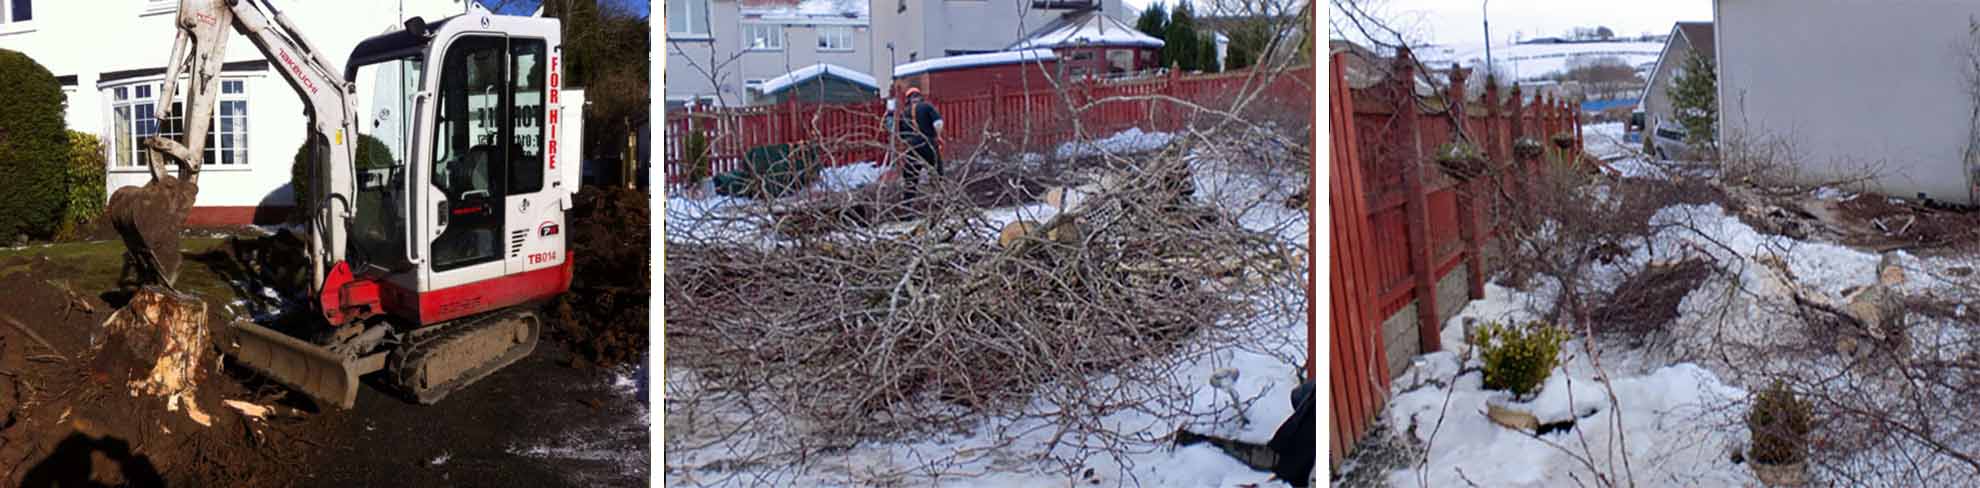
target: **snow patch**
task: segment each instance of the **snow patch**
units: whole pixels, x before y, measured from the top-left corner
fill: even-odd
[[[1107,154],[1127,154],[1153,151],[1169,143],[1175,136],[1165,132],[1144,132],[1138,128],[1130,128],[1105,138],[1088,142],[1071,142],[1061,145],[1056,152],[1057,157],[1061,159],[1096,156]]]
[[[969,55],[949,56],[902,64],[895,67],[894,76],[900,78],[924,73],[972,67],[1030,62],[1053,61],[1057,59],[1056,54],[1048,49],[1033,49],[1031,50],[998,52]]]
[[[1010,49],[1027,49],[1069,47],[1108,46],[1110,47],[1131,46],[1159,48],[1164,46],[1164,41],[1145,34],[1123,22],[1106,15],[1090,15],[1080,23],[1066,25],[1052,31],[1040,34],[1021,41]]]
[[[759,88],[764,93],[772,93],[780,91],[794,84],[805,81],[828,74],[878,91],[880,87],[874,77],[850,68],[826,63],[819,63],[792,71],[783,75],[764,81]]]

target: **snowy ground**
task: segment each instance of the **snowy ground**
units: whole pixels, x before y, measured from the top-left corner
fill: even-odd
[[[1160,439],[1185,426],[1196,432],[1263,444],[1294,411],[1288,398],[1303,374],[1300,369],[1307,355],[1304,316],[1296,309],[1267,315],[1273,322],[1260,325],[1270,333],[1246,338],[1239,344],[1201,345],[1215,350],[1171,372],[1169,383],[1155,387],[1192,393],[1150,401],[1192,413],[1181,423],[1129,409],[1091,422],[1103,430],[1137,439],[1150,447],[1133,452],[1095,455],[1079,445],[1098,441],[1070,437],[1055,439],[1056,426],[1025,416],[1059,409],[1048,401],[1034,400],[1021,414],[989,418],[965,431],[921,439],[862,444],[812,460],[800,472],[784,465],[737,464],[732,458],[752,444],[787,441],[751,435],[740,405],[668,405],[668,416],[695,416],[691,424],[667,430],[666,484],[694,486],[943,486],[980,487],[1077,485],[1090,486],[1289,487],[1205,444],[1167,450],[1157,445]],[[1223,204],[1249,229],[1277,234],[1287,245],[1304,246],[1308,230],[1306,214],[1277,204],[1302,186],[1298,180],[1229,169],[1215,160],[1199,159],[1193,162],[1199,197]],[[1089,144],[1068,144],[1057,152],[1063,157],[1110,152],[1120,154],[1153,150],[1167,143],[1171,135],[1130,130]],[[717,198],[668,199],[669,238],[676,225],[708,221],[707,216],[737,204]],[[1057,211],[1044,203],[986,210],[983,218],[997,224],[1020,218],[1044,221]],[[1249,402],[1241,420],[1227,393],[1207,386],[1212,374],[1231,369],[1240,372],[1233,389]],[[1270,290],[1260,302],[1302,304],[1304,291],[1294,279]],[[696,373],[671,368],[665,373],[669,393],[696,387]],[[1085,470],[1064,471],[1064,460],[1082,459]],[[1120,380],[1110,375],[1091,379],[1103,384]]]
[[[1493,61],[1504,71],[1520,80],[1533,80],[1566,71],[1571,60],[1579,59],[1586,60],[1608,57],[1618,57],[1633,68],[1655,63],[1663,48],[1663,44],[1655,42],[1602,42],[1597,43],[1547,44],[1505,44],[1492,46]],[[1482,43],[1455,43],[1419,47],[1415,54],[1425,65],[1446,66],[1455,62],[1467,67],[1482,66],[1485,59],[1485,48]]]
[[[1642,346],[1596,343],[1603,366],[1598,373],[1579,339],[1562,347],[1565,362],[1546,382],[1541,395],[1528,403],[1543,423],[1573,419],[1573,429],[1535,437],[1501,428],[1483,416],[1487,400],[1503,393],[1482,391],[1477,359],[1465,361],[1463,326],[1468,321],[1520,321],[1549,306],[1558,287],[1545,282],[1523,291],[1488,284],[1486,298],[1472,302],[1443,325],[1442,340],[1452,350],[1420,356],[1394,383],[1394,395],[1382,422],[1428,446],[1426,465],[1387,473],[1392,486],[1591,486],[1597,472],[1641,486],[1752,486],[1758,483],[1748,466],[1732,463],[1731,456],[1748,438],[1740,417],[1747,409],[1747,392],[1768,375],[1800,375],[1817,386],[1855,392],[1842,400],[1875,407],[1915,393],[1872,368],[1854,367],[1830,352],[1763,355],[1750,353],[1788,344],[1821,344],[1791,313],[1795,288],[1816,300],[1844,303],[1846,293],[1873,282],[1880,254],[1835,244],[1762,233],[1715,203],[1666,207],[1650,219],[1656,234],[1624,243],[1630,253],[1613,263],[1589,268],[1595,288],[1609,289],[1621,284],[1625,273],[1655,261],[1705,257],[1727,269],[1685,295],[1665,340]],[[1970,468],[1917,442],[1900,439],[1867,450],[1837,454],[1830,467],[1849,471],[1854,483],[1894,486],[1957,484]],[[1962,305],[1980,299],[1970,275],[1980,258],[1966,253],[1923,257],[1896,250],[1891,257],[1909,276],[1897,289],[1906,296],[1927,296]],[[1911,361],[1942,361],[1970,356],[1975,332],[1969,325],[1914,314],[1905,330],[1913,345]],[[1938,433],[1934,439],[1970,453],[1980,444],[1974,433]],[[1840,199],[1857,197],[1838,190],[1814,189],[1809,198]],[[1621,408],[1612,407],[1598,378],[1606,372]],[[1967,406],[1934,406],[1956,413]]]
[[[622,367],[610,375],[608,384],[595,385],[597,389],[607,392],[614,398],[614,404],[630,406],[623,409],[612,409],[606,413],[616,414],[619,420],[594,429],[564,432],[561,438],[527,445],[513,445],[506,447],[509,454],[550,461],[576,461],[584,463],[602,463],[615,468],[618,476],[609,479],[650,479],[652,458],[644,448],[650,438],[650,413],[646,388],[649,383],[646,362]],[[446,460],[445,455],[432,461],[434,465],[444,464]],[[583,479],[587,483],[605,483],[606,479]]]

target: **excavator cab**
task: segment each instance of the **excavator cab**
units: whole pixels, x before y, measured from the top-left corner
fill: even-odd
[[[563,221],[579,184],[577,169],[560,158],[558,143],[578,137],[561,99],[560,26],[556,19],[505,16],[477,11],[432,22],[412,18],[401,30],[364,40],[353,50],[340,80],[348,89],[346,130],[312,138],[313,187],[327,189],[312,206],[316,263],[324,269],[315,301],[329,330],[310,341],[253,324],[236,324],[235,359],[323,402],[347,408],[354,403],[359,376],[385,369],[405,392],[429,404],[531,353],[541,333],[541,320],[530,306],[567,291],[572,277]],[[306,74],[289,77],[306,99],[315,92]],[[270,56],[299,72],[282,51]],[[315,109],[314,119],[330,115]]]

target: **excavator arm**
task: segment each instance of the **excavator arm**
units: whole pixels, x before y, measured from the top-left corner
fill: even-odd
[[[184,113],[185,143],[155,136],[146,141],[157,161],[170,160],[180,168],[180,180],[196,185],[213,114],[230,33],[237,32],[250,41],[303,100],[308,118],[308,140],[312,195],[296,195],[300,210],[310,212],[309,243],[312,266],[310,283],[312,296],[322,293],[328,267],[345,259],[346,233],[353,214],[352,195],[356,192],[355,146],[357,117],[353,89],[338,76],[340,69],[305,39],[284,14],[265,0],[180,0],[176,20],[177,34],[167,67],[158,117],[162,122],[176,115],[177,80],[184,74],[189,80]],[[163,165],[152,164],[154,181],[165,178]]]

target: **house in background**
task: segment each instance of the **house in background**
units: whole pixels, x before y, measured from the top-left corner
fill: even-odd
[[[882,86],[893,86],[896,67],[936,58],[1003,51],[1064,16],[1085,14],[1092,11],[1132,25],[1134,18],[1120,0],[872,0],[875,56],[886,63],[876,63],[877,70],[872,73]]]
[[[1715,59],[1713,29],[1712,22],[1678,22],[1674,26],[1651,72],[1641,97],[1645,118],[1645,132],[1652,131],[1661,124],[1677,124],[1677,118],[1671,94],[1676,88],[1677,81],[1692,56],[1703,56],[1707,59]]]
[[[845,67],[822,63],[796,70],[764,82],[758,88],[758,98],[768,103],[784,103],[792,100],[820,104],[840,104],[872,101],[879,97],[880,87],[872,77]]]
[[[1141,32],[1122,21],[1102,14],[1097,10],[1085,10],[1067,14],[1041,27],[1025,38],[1007,47],[1006,51],[1018,51],[1035,49],[1051,49],[1064,67],[1064,76],[1071,78],[1086,76],[1117,76],[1161,67],[1157,57],[1165,42]]]
[[[0,48],[21,52],[37,61],[58,78],[67,97],[65,120],[70,130],[96,134],[106,147],[107,191],[149,182],[148,156],[139,144],[144,138],[161,133],[155,115],[171,44],[176,35],[177,0],[66,1],[13,0],[0,3]],[[305,137],[304,104],[287,82],[249,41],[230,31],[215,114],[198,196],[187,223],[197,226],[235,225],[280,222],[294,205],[290,184],[292,162]],[[360,40],[400,28],[405,18],[418,16],[433,20],[463,13],[465,7],[453,0],[351,0],[336,2],[273,0],[305,36],[333,62],[342,63]],[[115,47],[105,42],[106,34],[122,41]]]
[[[877,63],[886,59],[884,51],[876,49],[866,0],[671,0],[666,2],[667,14],[665,105],[670,110],[693,102],[714,105],[733,106],[768,103],[775,97],[766,97],[761,86],[772,79],[821,63],[833,65],[872,77]]]
[[[1886,195],[1967,204],[1976,204],[1975,188],[1980,169],[1967,159],[1967,150],[1978,142],[1972,139],[1974,98],[1969,91],[1974,83],[1966,72],[1974,18],[1980,17],[1980,4],[1965,1],[1869,2],[1833,0],[1714,0],[1714,31],[1718,77],[1719,127],[1717,137],[1723,151],[1737,144],[1765,144],[1792,149],[1790,178],[1801,185],[1872,175],[1862,189]]]

